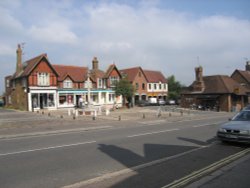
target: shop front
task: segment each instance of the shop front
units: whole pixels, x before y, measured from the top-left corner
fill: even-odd
[[[30,91],[28,94],[28,110],[31,111],[36,111],[42,109],[55,109],[57,108],[56,95],[56,90],[50,90],[34,89],[30,89]]]

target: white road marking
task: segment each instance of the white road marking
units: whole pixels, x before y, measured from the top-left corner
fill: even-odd
[[[226,122],[224,121],[220,121],[222,122],[218,122],[212,123],[204,124],[192,126],[194,128],[206,126],[215,125],[220,124]]]
[[[167,130],[160,131],[145,133],[139,134],[127,136],[129,138],[142,136],[156,134],[167,132],[176,131],[181,129],[169,129]]]
[[[18,154],[32,152],[46,150],[61,148],[75,146],[94,143],[97,141],[88,141],[86,142],[81,142],[72,144],[64,145],[56,146],[41,148],[29,150],[19,151],[15,152],[3,153],[1,154],[0,152],[0,156],[5,156]]]

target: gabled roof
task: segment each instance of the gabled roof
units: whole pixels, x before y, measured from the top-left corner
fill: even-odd
[[[121,74],[125,74],[127,79],[129,80],[127,81],[133,82],[136,76],[140,70],[141,70],[141,71],[146,79],[147,79],[145,74],[141,67],[131,67],[133,68],[124,69],[120,70]]]
[[[231,77],[236,73],[238,72],[249,84],[250,82],[250,71],[245,71],[236,69],[233,73]]]
[[[54,68],[58,74],[59,75],[58,80],[58,81],[62,81],[66,79],[68,77],[70,77],[73,81],[78,82],[82,82],[86,80],[88,69],[87,67],[74,66],[60,65],[53,65]]]
[[[154,71],[148,70],[144,70],[144,72],[149,83],[157,83],[161,82],[163,83],[167,83],[167,80],[160,71]]]
[[[15,72],[13,76],[13,78],[22,77],[28,76],[32,71],[38,64],[43,59],[45,59],[48,63],[52,70],[55,71],[49,62],[47,56],[48,55],[44,53],[40,55],[33,58],[29,60],[28,60],[22,64],[23,68],[24,69],[20,72],[19,73]],[[57,74],[56,71],[55,73]]]
[[[104,78],[108,78],[113,70],[115,69],[118,73],[121,78],[121,74],[117,68],[115,64],[112,64],[110,65],[109,66],[105,74],[104,73]]]
[[[205,88],[204,91],[198,92],[201,94],[228,94],[235,93],[235,89],[239,89],[239,93],[236,94],[239,95],[246,95],[247,92],[250,92],[247,89],[240,85],[240,84],[230,77],[226,75],[215,75],[211,76],[204,76],[203,79]],[[192,83],[189,88],[189,92],[183,92],[186,93],[198,93],[194,91],[193,90],[194,83]]]

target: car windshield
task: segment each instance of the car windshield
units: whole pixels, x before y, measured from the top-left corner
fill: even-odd
[[[242,111],[237,114],[232,120],[235,121],[250,121],[250,111],[246,110],[248,111]]]

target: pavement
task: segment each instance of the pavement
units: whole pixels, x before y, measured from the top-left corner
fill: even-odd
[[[44,110],[35,112],[31,112],[12,110],[1,108],[0,111],[0,138],[7,138],[28,136],[46,134],[53,134],[66,132],[85,131],[96,129],[104,129],[116,126],[134,126],[138,121],[142,124],[147,124],[156,123],[184,121],[204,118],[210,115],[214,117],[220,115],[231,117],[232,113],[220,112],[207,112],[193,110],[183,109],[172,106],[164,106],[160,107],[154,106],[156,107],[136,107],[128,109],[126,108],[116,109],[107,115],[103,112],[97,116],[89,115],[80,115],[76,116],[74,109],[50,110],[52,111]]]

